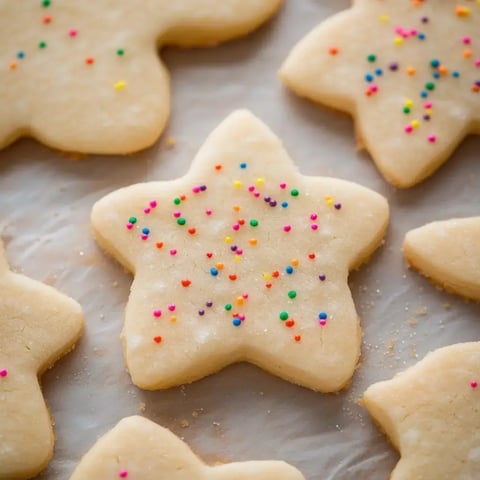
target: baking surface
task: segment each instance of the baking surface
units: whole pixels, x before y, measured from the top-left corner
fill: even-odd
[[[320,21],[350,5],[348,0],[289,0],[276,20],[250,37],[211,49],[188,50],[168,49],[161,53],[172,75],[173,111],[169,129],[153,148],[130,157],[88,157],[76,160],[24,139],[0,153],[0,229],[12,268],[50,284],[81,302],[86,313],[87,329],[77,349],[43,377],[44,392],[55,422],[57,440],[54,459],[39,480],[67,480],[80,458],[99,437],[125,416],[139,413],[167,427],[187,441],[194,451],[209,462],[262,459],[282,459],[298,467],[308,480],[386,480],[398,457],[356,401],[370,383],[387,378],[423,357],[429,350],[456,342],[480,339],[480,306],[435,289],[427,280],[406,268],[401,253],[401,242],[406,231],[434,220],[480,214],[480,138],[469,138],[433,177],[412,190],[397,191],[382,179],[367,154],[356,152],[351,118],[316,106],[289,93],[277,79],[276,72],[292,46]],[[172,179],[184,174],[205,137],[235,108],[248,108],[277,133],[303,174],[333,176],[358,182],[385,195],[391,204],[392,221],[385,244],[365,267],[351,275],[350,282],[364,331],[362,362],[349,389],[337,395],[317,394],[271,376],[250,365],[236,365],[191,385],[162,392],[144,392],[133,387],[125,370],[119,338],[131,277],[98,249],[91,236],[89,216],[93,203],[110,191],[134,183],[156,179]],[[166,148],[166,139],[172,135],[177,140],[174,149]]]

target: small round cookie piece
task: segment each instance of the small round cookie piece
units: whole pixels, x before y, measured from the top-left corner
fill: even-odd
[[[480,342],[458,344],[442,348],[430,353],[416,365],[397,375],[393,379],[377,383],[368,388],[363,397],[363,402],[373,419],[386,434],[394,446],[401,453],[401,458],[391,475],[391,480],[411,480],[415,479],[432,480],[477,479],[480,474]]]
[[[437,285],[446,290],[472,300],[480,301],[480,217],[473,217],[469,218],[458,218],[433,222],[410,231],[406,234],[403,245],[403,250],[406,261],[413,267]]]
[[[284,462],[278,461],[251,461],[209,466],[199,459],[184,442],[167,429],[139,416],[134,416],[123,419],[109,432],[99,439],[89,452],[85,455],[69,480],[115,480],[119,479],[164,480],[291,480],[306,480],[298,470]]]

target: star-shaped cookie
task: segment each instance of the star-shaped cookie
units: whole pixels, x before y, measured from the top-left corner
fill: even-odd
[[[315,29],[295,47],[281,69],[280,74],[285,83],[299,95],[353,115],[360,143],[369,151],[378,168],[389,182],[403,188],[412,186],[432,174],[452,153],[467,134],[480,134],[480,3],[472,0],[355,0],[351,9],[342,12],[327,20]]]
[[[18,274],[9,271],[2,245],[0,241],[0,479],[23,479],[33,477],[46,467],[53,453],[54,437],[51,418],[42,395],[37,377],[71,349],[80,336],[83,328],[83,316],[80,306],[74,301],[48,286]]]
[[[410,231],[406,235],[403,246],[404,255],[408,263],[438,285],[446,290],[480,302],[480,216],[470,218],[460,218],[434,222],[428,224]]]
[[[278,461],[254,461],[208,466],[199,459],[184,442],[167,429],[139,416],[134,416],[123,419],[109,432],[99,439],[92,449],[85,455],[69,480],[115,480],[121,478],[132,480],[185,480],[189,479],[212,480],[305,480],[298,470],[284,462]]]
[[[278,138],[248,111],[237,111],[230,116],[208,137],[185,177],[172,181],[145,183],[118,190],[100,200],[93,208],[92,219],[95,235],[100,245],[135,275],[126,311],[126,318],[122,336],[127,365],[135,385],[147,389],[161,389],[193,381],[235,362],[248,361],[292,382],[320,391],[337,391],[349,382],[358,360],[361,332],[347,281],[348,272],[369,257],[381,242],[388,222],[388,204],[380,195],[356,184],[336,179],[304,176],[297,171]]]
[[[373,418],[385,432],[396,449],[400,451],[401,459],[391,475],[390,480],[472,480],[480,478],[480,341],[453,345],[439,349],[427,355],[421,362],[390,380],[371,385],[364,395],[363,402]]]
[[[170,80],[166,68],[158,57],[157,50],[166,45],[186,47],[213,45],[248,33],[270,18],[281,5],[282,0],[131,0],[127,1],[107,0],[21,0],[0,0],[0,149],[22,136],[31,136],[52,147],[66,151],[107,154],[120,154],[138,151],[152,145],[163,131],[170,112]]]

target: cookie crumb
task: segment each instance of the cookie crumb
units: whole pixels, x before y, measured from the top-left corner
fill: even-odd
[[[139,411],[141,412],[145,412],[146,410],[146,404],[144,402],[140,402],[139,407]]]
[[[165,143],[166,148],[170,150],[171,149],[173,149],[176,145],[176,139],[174,136],[170,136],[166,138]]]
[[[187,419],[182,419],[180,422],[181,429],[182,428],[187,428],[191,425],[190,424]]]

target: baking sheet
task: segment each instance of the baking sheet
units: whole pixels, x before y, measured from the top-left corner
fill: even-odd
[[[284,459],[302,470],[307,480],[386,480],[398,457],[356,401],[369,384],[393,375],[424,356],[429,350],[456,342],[480,339],[480,306],[440,291],[405,266],[400,252],[403,236],[409,229],[437,219],[480,214],[480,138],[468,138],[449,161],[433,178],[413,189],[399,192],[384,182],[366,153],[355,153],[352,121],[346,116],[318,107],[285,91],[275,73],[293,45],[320,21],[350,5],[348,0],[288,0],[281,14],[269,25],[249,37],[212,49],[186,50],[166,49],[162,55],[172,74],[173,113],[169,129],[154,147],[132,157],[88,157],[77,161],[42,146],[32,140],[22,140],[0,153],[0,234],[4,238],[12,267],[34,278],[45,281],[78,300],[86,311],[87,329],[76,351],[63,359],[43,377],[44,392],[55,422],[57,440],[54,459],[39,480],[67,480],[81,457],[99,437],[126,415],[141,414],[168,427],[187,441],[196,452],[209,462],[257,459]],[[204,138],[235,108],[249,108],[281,137],[303,174],[335,176],[356,181],[385,195],[391,203],[392,221],[385,244],[368,265],[352,275],[350,282],[365,334],[362,361],[350,389],[337,395],[317,394],[271,376],[250,365],[239,364],[191,385],[162,392],[144,392],[133,387],[124,366],[119,337],[131,279],[112,259],[105,257],[92,240],[89,222],[90,206],[106,193],[129,184],[154,179],[172,179],[184,174]],[[165,139],[174,135],[176,146],[168,150]]]

